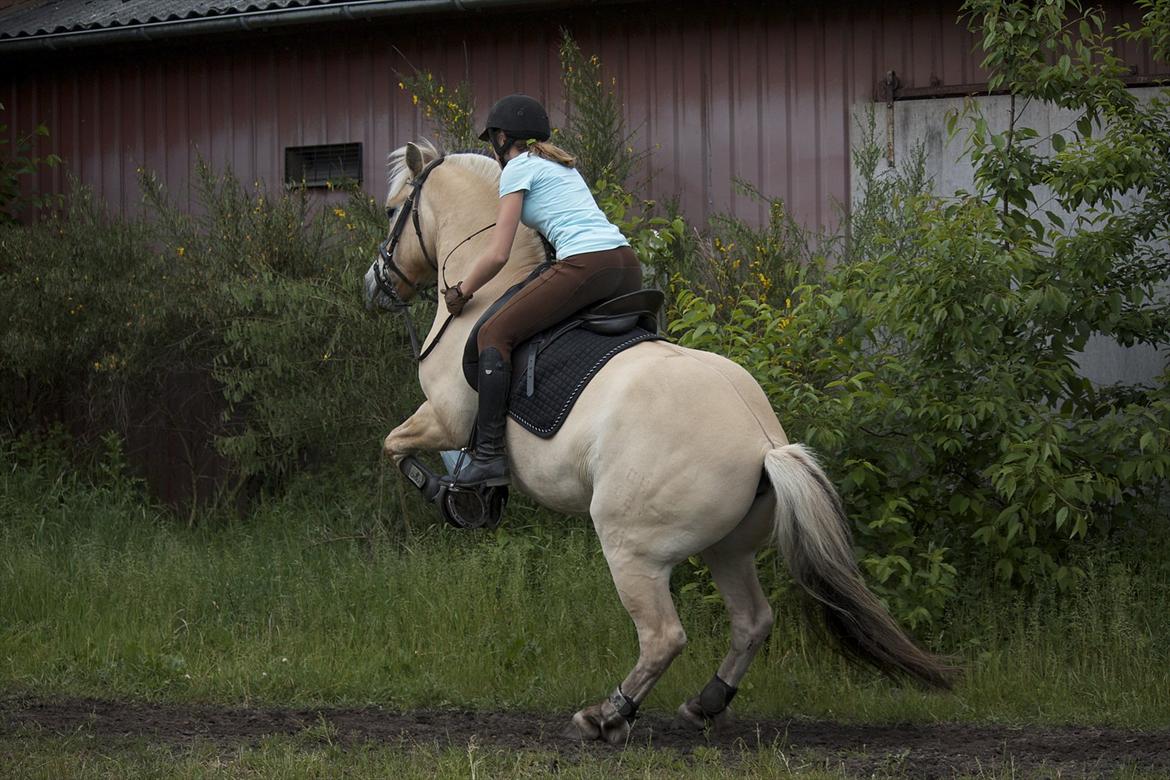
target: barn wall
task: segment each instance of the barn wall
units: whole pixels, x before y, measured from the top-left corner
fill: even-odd
[[[525,90],[547,101],[557,122],[561,97],[557,51],[560,26],[569,27],[586,53],[597,53],[617,83],[640,147],[650,152],[650,175],[640,195],[661,199],[678,196],[685,213],[698,223],[718,210],[760,218],[758,207],[732,190],[736,176],[787,200],[794,213],[809,226],[833,222],[835,205],[849,199],[849,109],[856,100],[870,98],[882,73],[896,69],[904,86],[965,84],[981,80],[970,34],[955,22],[956,4],[911,1],[835,4],[790,2],[714,4],[649,3],[572,12],[470,14],[324,28],[293,36],[257,34],[175,44],[108,48],[7,60],[0,72],[0,96],[14,133],[45,122],[52,134],[42,150],[60,153],[74,174],[123,212],[134,212],[140,200],[134,170],[141,165],[159,172],[172,190],[185,200],[188,175],[197,156],[232,168],[245,180],[281,181],[285,146],[359,141],[363,144],[365,189],[381,197],[384,158],[390,149],[427,131],[394,74],[413,65],[452,83],[469,77],[480,100],[480,116],[496,96]],[[65,186],[65,169],[42,174],[41,191],[61,191]]]

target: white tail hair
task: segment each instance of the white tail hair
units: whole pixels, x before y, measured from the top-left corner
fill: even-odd
[[[919,648],[905,633],[867,586],[853,556],[850,528],[838,494],[812,454],[800,444],[790,444],[767,452],[763,465],[774,489],[777,503],[774,521],[775,540],[795,581],[811,600],[810,607],[819,607],[824,628],[849,658],[865,662],[888,674],[908,676],[933,687],[949,688],[956,670],[945,661]]]

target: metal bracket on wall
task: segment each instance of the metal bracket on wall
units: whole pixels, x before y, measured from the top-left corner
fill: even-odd
[[[890,69],[879,86],[879,95],[884,98],[886,105],[886,157],[888,166],[893,167],[895,163],[895,125],[894,104],[896,95],[900,82],[895,71]]]

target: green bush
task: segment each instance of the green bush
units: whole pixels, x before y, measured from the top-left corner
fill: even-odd
[[[933,621],[958,592],[961,580],[976,582],[989,570],[1005,582],[1073,584],[1082,572],[1077,562],[1085,541],[1099,541],[1158,513],[1170,467],[1170,393],[1164,376],[1156,387],[1095,386],[1078,373],[1077,356],[1092,334],[1165,348],[1170,340],[1170,310],[1164,293],[1170,272],[1164,249],[1170,234],[1170,113],[1162,100],[1140,105],[1126,92],[1102,22],[1091,14],[1075,44],[1064,38],[1064,5],[985,1],[967,3],[979,19],[994,84],[1004,84],[1023,99],[1056,101],[1085,111],[1069,137],[1043,137],[1020,123],[1016,106],[1008,132],[993,134],[977,113],[970,118],[970,150],[977,169],[977,191],[944,200],[926,194],[919,164],[900,177],[878,178],[876,147],[859,149],[863,197],[852,213],[830,272],[793,290],[791,306],[779,306],[748,290],[733,306],[692,291],[682,293],[672,331],[682,343],[727,354],[753,372],[775,403],[792,439],[811,444],[825,457],[849,507],[863,566],[903,620],[913,625]],[[1054,204],[1077,218],[1044,213],[1036,195],[1043,185],[1054,193]],[[1076,49],[1076,60],[1060,54],[1063,46]]]
[[[440,80],[435,79],[433,73],[416,71],[413,75],[400,74],[399,89],[409,93],[413,103],[430,123],[435,132],[435,139],[439,146],[448,150],[467,150],[480,148],[483,142],[478,139],[479,131],[474,123],[475,102],[469,83],[463,82],[450,89]]]
[[[41,430],[59,421],[85,431],[126,430],[141,423],[138,399],[149,398],[166,387],[204,377],[212,403],[223,411],[221,419],[183,421],[189,446],[211,440],[230,463],[231,480],[218,486],[224,496],[278,484],[294,465],[330,462],[371,462],[378,457],[380,438],[416,404],[420,395],[400,323],[364,312],[360,304],[360,283],[386,222],[371,198],[356,192],[336,204],[313,208],[303,189],[268,192],[258,185],[246,189],[229,173],[217,175],[201,164],[195,175],[196,204],[189,215],[173,207],[152,173],[141,173],[145,210],[141,219],[111,218],[82,190],[73,194],[66,213],[35,226],[5,228],[0,234],[0,279],[2,412],[9,432]]]
[[[48,128],[42,124],[36,126],[32,133],[15,137],[14,142],[9,141],[9,129],[6,123],[0,121],[0,224],[16,222],[16,214],[27,208],[37,208],[47,204],[50,200],[42,195],[23,193],[22,178],[36,173],[40,167],[56,167],[61,159],[55,154],[39,156],[36,149],[38,139],[49,136]],[[4,111],[4,105],[0,102],[0,112]]]
[[[587,183],[596,191],[606,189],[605,181],[619,188],[627,185],[629,177],[637,171],[648,155],[647,151],[634,151],[634,134],[626,125],[620,100],[616,92],[616,77],[606,79],[600,59],[595,55],[586,57],[568,30],[563,30],[559,53],[562,86],[565,102],[565,125],[554,130],[553,140],[576,156],[578,169]]]

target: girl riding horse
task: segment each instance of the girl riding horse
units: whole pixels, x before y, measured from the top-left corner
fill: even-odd
[[[458,485],[502,485],[510,482],[504,444],[511,379],[511,358],[513,347],[591,303],[641,289],[641,267],[625,236],[601,212],[570,154],[549,142],[551,131],[547,113],[539,101],[520,93],[499,100],[490,111],[480,140],[489,141],[502,168],[496,223],[487,248],[472,265],[465,278],[443,292],[448,312],[457,318],[468,301],[506,265],[520,221],[542,234],[555,250],[555,261],[502,305],[479,328],[477,344],[479,356],[477,432],[475,449],[469,462],[451,478]]]

